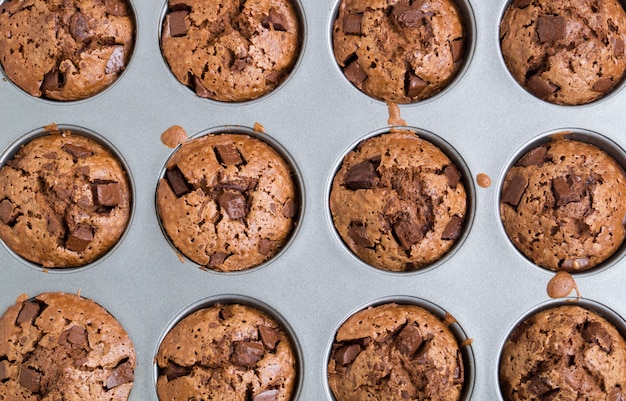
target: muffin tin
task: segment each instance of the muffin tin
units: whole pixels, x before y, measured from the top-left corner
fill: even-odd
[[[473,183],[470,202],[473,212],[460,245],[437,266],[412,273],[390,273],[366,266],[350,253],[335,233],[328,211],[328,196],[333,175],[342,158],[359,140],[389,129],[390,108],[383,102],[371,99],[350,84],[334,61],[330,35],[339,0],[297,0],[304,26],[302,53],[288,80],[270,94],[250,102],[228,104],[200,98],[173,78],[159,50],[159,36],[166,5],[131,2],[137,22],[137,43],[127,70],[109,89],[87,100],[63,103],[30,97],[2,75],[0,82],[0,147],[10,154],[24,136],[52,123],[74,126],[103,138],[121,155],[132,178],[134,192],[132,218],[126,233],[114,250],[89,268],[55,271],[34,268],[1,246],[0,310],[4,311],[22,292],[31,296],[50,291],[79,292],[104,306],[121,322],[135,344],[139,360],[130,401],[156,400],[154,357],[161,339],[177,318],[205,303],[236,300],[268,309],[286,323],[298,347],[300,378],[295,400],[333,400],[326,381],[326,365],[335,331],[350,314],[362,308],[384,302],[415,302],[454,316],[461,333],[469,339],[464,400],[502,401],[498,385],[497,368],[500,350],[510,330],[532,310],[551,302],[545,290],[553,273],[534,266],[511,245],[500,223],[498,207],[501,183],[509,165],[544,134],[565,131],[595,132],[611,140],[618,161],[624,162],[626,94],[621,86],[603,99],[584,106],[557,106],[537,99],[519,86],[508,73],[499,50],[498,25],[507,2],[460,2],[466,20],[469,36],[465,65],[451,86],[436,96],[419,103],[399,106],[401,118],[410,126],[435,135],[455,150],[467,168],[465,180]],[[301,180],[302,210],[299,225],[288,247],[264,267],[236,273],[219,273],[200,269],[174,252],[160,227],[155,205],[155,187],[172,150],[161,143],[160,134],[172,125],[182,125],[190,136],[218,127],[252,127],[257,123],[263,126],[267,137],[279,144],[291,156]],[[622,292],[626,281],[626,261],[619,255],[602,269],[575,276],[584,301],[615,312],[623,332],[626,307]],[[490,176],[491,184],[487,189],[476,184],[478,173]]]

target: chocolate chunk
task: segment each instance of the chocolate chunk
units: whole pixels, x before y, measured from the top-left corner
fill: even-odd
[[[406,325],[399,333],[396,339],[396,346],[400,352],[408,356],[411,356],[416,353],[416,352],[424,340],[419,331],[415,326],[411,325]]]
[[[120,0],[105,0],[105,9],[108,14],[116,16],[128,16],[128,11],[125,2]]]
[[[533,165],[540,165],[546,161],[547,148],[544,144],[544,146],[540,146],[533,149],[526,153],[516,164],[518,166],[527,167]]]
[[[416,0],[412,1],[406,0],[402,0],[394,5],[392,11],[392,16],[397,23],[402,26],[405,27],[415,28],[420,26],[423,18],[434,15],[435,14],[429,9],[428,2]]]
[[[262,342],[265,347],[270,350],[274,350],[277,344],[281,339],[281,334],[279,330],[266,326],[259,326],[259,334]]]
[[[416,75],[415,75],[413,71],[408,70],[405,74],[405,78],[404,87],[406,96],[412,98],[417,96],[426,88],[428,84],[426,82]]]
[[[587,186],[580,176],[573,175],[554,178],[552,181],[552,188],[556,202],[555,205],[558,207],[571,202],[577,202],[582,198]]]
[[[81,158],[85,158],[90,156],[94,154],[91,150],[84,147],[78,145],[74,145],[70,143],[67,143],[62,146],[63,150],[68,153],[73,157],[78,159]]]
[[[16,217],[14,212],[14,208],[12,203],[9,199],[5,199],[0,202],[0,221],[7,225],[13,224]]]
[[[453,373],[453,383],[456,384],[460,384],[464,383],[464,366],[462,353],[458,350],[457,353],[456,359],[457,363],[455,369]]]
[[[464,42],[463,38],[458,38],[450,42],[450,46],[453,59],[454,62],[458,62],[458,61],[462,60],[464,53]]]
[[[506,180],[502,195],[502,202],[503,202],[515,207],[518,206],[525,191],[527,185],[526,180],[523,176],[516,174]]]
[[[351,14],[347,14],[343,22],[343,29],[345,34],[350,35],[360,35],[361,33],[362,25],[363,13],[355,13]]]
[[[191,372],[191,368],[181,366],[171,361],[166,367],[161,370],[160,374],[166,376],[168,380],[173,380],[179,377],[187,376]]]
[[[558,16],[542,15],[537,18],[536,27],[538,36],[541,43],[556,41],[565,38],[566,34],[566,26],[567,22],[564,16]]]
[[[620,57],[624,55],[625,48],[623,39],[619,37],[612,39],[613,47],[613,55],[616,57]]]
[[[86,39],[89,35],[89,26],[87,20],[83,14],[78,11],[71,16],[70,21],[70,31],[72,36],[76,41],[81,42]]]
[[[41,374],[35,370],[26,366],[22,365],[20,368],[19,379],[20,385],[25,388],[32,393],[39,393],[40,389]]]
[[[89,227],[85,225],[79,225],[75,230],[71,232],[66,242],[65,247],[70,250],[76,252],[83,252],[89,245],[93,241],[94,235],[93,230]]]
[[[366,160],[349,168],[344,177],[344,184],[349,190],[368,189],[373,187],[378,176],[376,170],[374,163],[370,160]]]
[[[266,79],[266,83],[272,85],[278,84],[282,79],[282,78],[285,74],[285,70],[281,70],[277,71],[272,71],[268,72],[265,78]]]
[[[456,188],[456,187],[460,181],[461,177],[462,176],[460,171],[456,165],[454,164],[449,164],[445,166],[443,171],[447,179],[447,182],[448,186],[452,188]]]
[[[42,155],[42,156],[47,159],[56,160],[58,158],[58,154],[55,152],[48,152]]]
[[[127,360],[116,367],[112,372],[108,378],[106,384],[106,389],[111,389],[123,384],[131,382],[134,380],[134,373],[133,368],[131,362]]]
[[[610,353],[612,346],[612,339],[609,333],[603,328],[601,323],[597,322],[591,322],[583,328],[581,335],[586,342],[595,343],[606,353]]]
[[[54,91],[58,90],[64,86],[65,82],[65,77],[59,70],[55,68],[44,75],[41,87],[41,91]]]
[[[100,205],[105,206],[112,207],[117,206],[121,204],[123,200],[123,194],[121,185],[118,183],[105,183],[101,184],[96,184],[96,195],[97,201]]]
[[[349,228],[348,232],[348,236],[352,239],[357,246],[365,248],[372,248],[374,245],[372,241],[368,237],[366,228],[363,224],[359,223],[352,223]]]
[[[259,360],[261,360],[265,352],[263,344],[257,342],[239,341],[235,341],[233,353],[231,356],[233,363],[243,366],[247,367],[251,367],[255,365]]]
[[[252,401],[273,401],[277,400],[278,394],[280,392],[276,389],[270,389],[262,392],[258,394],[253,396]]]
[[[283,15],[278,12],[273,8],[270,8],[269,13],[261,22],[263,26],[267,29],[271,27],[276,31],[287,31],[288,28],[287,23]]]
[[[168,30],[171,37],[180,37],[186,35],[188,30],[188,26],[187,17],[190,12],[186,11],[175,11],[168,14],[167,18]]]
[[[8,378],[9,378],[8,365],[8,361],[4,360],[0,360],[0,383]]]
[[[282,211],[282,215],[287,218],[293,218],[297,215],[298,209],[298,204],[296,200],[291,198],[287,200],[283,206]]]
[[[349,345],[345,345],[335,351],[334,358],[337,363],[342,366],[345,366],[353,362],[360,353],[362,349],[359,344],[351,344]]]
[[[444,229],[441,239],[446,240],[454,240],[458,239],[461,233],[463,224],[463,219],[455,214],[451,218]]]
[[[512,4],[513,7],[522,9],[526,7],[530,4],[532,0],[514,0]]]
[[[352,82],[354,85],[358,86],[362,84],[368,77],[366,73],[361,66],[357,59],[356,59],[344,67],[343,71],[348,80]]]
[[[592,89],[592,90],[596,92],[603,93],[607,92],[612,88],[613,84],[613,83],[612,79],[608,78],[600,78],[593,84]]]
[[[197,77],[194,74],[190,80],[192,84],[191,85],[195,92],[197,96],[204,98],[210,98],[214,96],[215,96],[215,94],[207,89],[203,84],[201,79]]]
[[[588,258],[584,257],[580,258],[571,258],[563,260],[562,265],[561,263],[561,268],[566,271],[572,271],[583,270],[587,268],[589,264]]]
[[[400,244],[402,248],[406,249],[406,250],[410,249],[412,245],[418,242],[423,239],[429,228],[426,224],[422,225],[417,224],[411,221],[402,219],[395,223],[393,226],[394,233],[396,238]]]
[[[183,174],[178,167],[174,167],[171,169],[167,170],[165,174],[165,178],[169,184],[172,190],[177,197],[183,196],[189,193],[192,189]]]
[[[87,334],[85,328],[82,326],[74,326],[66,331],[67,335],[67,341],[72,344],[77,345],[82,345],[87,343]]]
[[[35,318],[39,315],[40,311],[40,307],[39,303],[35,302],[25,302],[22,307],[17,317],[16,321],[16,325],[19,325],[23,323],[28,323],[33,324]]]
[[[243,164],[243,160],[240,153],[237,148],[234,144],[226,144],[224,145],[215,145],[214,150],[219,162],[226,165],[238,165]]]
[[[124,51],[124,47],[120,45],[112,47],[114,48],[106,64],[105,69],[105,74],[115,74],[120,72],[125,69]]]
[[[538,74],[535,74],[529,78],[526,84],[529,91],[530,92],[539,98],[543,99],[555,92],[559,87],[544,79]]]
[[[533,394],[538,395],[542,395],[547,393],[552,389],[541,377],[537,376],[533,376],[529,381],[528,390]]]
[[[209,264],[208,262],[207,267],[212,268],[214,268],[224,263],[225,259],[229,256],[229,254],[222,252],[216,252],[211,255],[209,259]]]
[[[247,205],[245,196],[241,192],[229,190],[223,192],[218,196],[217,200],[219,205],[222,210],[226,211],[230,218],[234,220],[244,218],[247,212]]]

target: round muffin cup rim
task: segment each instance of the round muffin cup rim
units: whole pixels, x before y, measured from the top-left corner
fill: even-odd
[[[535,269],[554,275],[556,271],[536,264],[515,247],[505,230],[500,211],[500,201],[502,194],[502,189],[509,170],[529,151],[543,144],[560,139],[567,139],[582,142],[596,146],[615,160],[617,164],[621,166],[626,176],[626,151],[616,142],[607,136],[589,129],[573,127],[565,127],[549,130],[528,139],[518,147],[517,151],[508,158],[499,175],[494,200],[496,217],[501,235],[515,253]],[[585,277],[598,274],[615,266],[626,254],[626,239],[615,252],[605,260],[596,266],[580,272],[568,272],[575,277]]]
[[[72,100],[58,100],[52,99],[42,96],[33,96],[17,85],[8,75],[5,71],[1,63],[0,64],[0,75],[19,92],[25,96],[35,101],[41,102],[47,105],[56,106],[77,106],[95,99],[107,93],[120,82],[132,65],[135,58],[135,53],[138,45],[139,29],[138,19],[136,13],[136,7],[133,0],[123,0],[129,7],[130,11],[129,15],[133,23],[133,44],[129,58],[127,63],[122,71],[112,83],[98,92],[84,98]],[[11,0],[0,0],[0,5],[5,2],[10,1]]]
[[[329,228],[338,244],[348,254],[361,265],[365,267],[381,273],[395,276],[423,274],[443,265],[458,252],[471,232],[476,212],[476,192],[471,171],[461,154],[446,140],[441,136],[425,129],[413,126],[388,126],[371,132],[360,137],[341,152],[332,166],[327,180],[325,193],[326,207],[326,218]],[[448,157],[462,172],[462,179],[466,193],[466,213],[462,233],[449,250],[434,262],[420,269],[407,271],[393,271],[377,267],[367,263],[350,250],[335,227],[329,202],[332,190],[334,178],[341,168],[345,158],[350,152],[354,151],[361,142],[398,131],[407,131],[415,133],[418,137],[434,145]]]
[[[464,381],[461,394],[459,401],[470,401],[474,388],[476,377],[476,363],[472,343],[472,339],[468,336],[463,327],[454,316],[441,306],[424,298],[412,295],[390,295],[376,298],[363,303],[349,311],[338,324],[336,324],[327,343],[323,361],[322,373],[326,394],[329,400],[336,401],[335,397],[328,382],[328,363],[330,359],[337,332],[346,321],[357,313],[368,309],[391,304],[396,304],[402,306],[415,306],[420,307],[430,313],[438,319],[445,325],[445,320],[447,316],[451,316],[455,320],[446,326],[453,334],[457,342],[459,349],[463,356],[464,372]]]
[[[265,268],[284,254],[297,238],[304,218],[306,197],[303,176],[295,160],[283,145],[269,134],[251,127],[240,125],[221,125],[199,131],[192,135],[184,142],[172,149],[160,168],[154,191],[154,203],[156,216],[161,233],[173,252],[189,264],[206,272],[218,275],[233,276],[247,274]],[[220,134],[242,135],[254,138],[263,142],[277,152],[291,168],[292,175],[299,199],[299,208],[297,218],[287,241],[277,253],[269,259],[259,264],[241,270],[231,271],[220,271],[209,268],[193,261],[175,246],[166,231],[159,212],[157,190],[159,185],[165,174],[167,164],[184,143],[207,136]]]
[[[136,193],[135,182],[128,163],[121,152],[104,136],[93,130],[75,124],[52,123],[52,124],[34,129],[26,133],[21,135],[11,142],[0,154],[0,168],[4,167],[8,161],[12,159],[23,146],[38,138],[53,135],[57,132],[69,131],[73,135],[78,135],[94,141],[105,148],[120,164],[127,178],[130,193],[130,197],[129,201],[130,205],[129,216],[126,226],[120,237],[113,246],[98,258],[81,266],[46,268],[23,257],[9,247],[5,242],[0,240],[0,242],[7,252],[23,264],[33,269],[41,272],[57,274],[69,274],[81,272],[85,270],[90,269],[113,254],[123,241],[130,230],[135,214],[136,200],[135,202]]]
[[[299,43],[299,47],[296,59],[290,71],[284,79],[275,88],[260,96],[252,99],[237,101],[223,101],[210,98],[201,97],[195,94],[192,88],[183,84],[176,78],[163,54],[161,47],[163,29],[163,25],[169,9],[168,0],[164,0],[164,4],[159,15],[157,29],[158,46],[160,58],[167,73],[178,87],[182,87],[184,93],[192,95],[191,99],[195,98],[201,101],[220,106],[237,107],[251,105],[264,100],[283,88],[293,77],[301,64],[305,54],[306,43],[308,39],[308,29],[306,15],[301,0],[289,0],[294,7],[297,18],[300,24]]]
[[[574,297],[566,297],[568,298],[551,299],[535,304],[518,316],[508,328],[504,336],[500,341],[493,372],[498,389],[497,393],[499,401],[506,401],[502,393],[500,378],[500,367],[503,351],[507,341],[516,328],[527,319],[543,311],[564,306],[579,306],[605,319],[612,324],[622,337],[626,340],[626,319],[607,305],[589,298],[582,297],[578,298]]]
[[[448,84],[437,93],[427,98],[409,103],[398,103],[398,106],[407,107],[427,104],[440,98],[449,92],[460,83],[470,67],[474,56],[477,41],[476,26],[477,26],[475,14],[472,6],[470,0],[450,0],[455,4],[461,15],[463,20],[465,33],[465,47],[464,59],[462,65]],[[333,26],[338,14],[340,6],[343,0],[333,0],[333,4],[330,8],[329,17],[327,21],[327,38],[326,43],[329,60],[338,76],[345,86],[361,95],[364,99],[387,105],[388,101],[376,98],[364,92],[350,82],[345,76],[334,55],[333,36]],[[467,40],[468,36],[471,40]]]
[[[295,331],[284,316],[273,307],[256,297],[246,295],[231,293],[218,294],[200,299],[180,309],[168,322],[157,339],[156,346],[153,351],[152,364],[152,377],[154,393],[158,401],[157,388],[157,382],[159,375],[159,369],[157,360],[157,356],[162,343],[168,333],[184,319],[197,311],[207,309],[218,304],[227,305],[241,305],[253,308],[267,315],[279,324],[280,328],[284,330],[291,342],[293,354],[296,359],[296,379],[294,383],[294,391],[292,395],[291,400],[295,401],[299,399],[302,392],[304,369],[304,357],[301,345]]]

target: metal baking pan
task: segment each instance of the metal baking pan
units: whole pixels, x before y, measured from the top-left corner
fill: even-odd
[[[498,25],[507,1],[459,2],[468,32],[466,61],[452,85],[431,99],[398,107],[407,125],[434,135],[455,150],[467,169],[465,178],[473,187],[470,202],[473,211],[460,246],[435,267],[412,273],[389,273],[367,266],[349,252],[333,229],[327,205],[333,175],[345,154],[360,140],[389,128],[389,105],[364,95],[348,82],[333,58],[331,32],[339,0],[296,0],[303,24],[303,44],[299,60],[287,80],[273,92],[254,101],[230,104],[200,98],[174,78],[160,54],[159,37],[167,2],[152,4],[135,0],[131,2],[137,24],[136,47],[125,72],[113,86],[91,99],[64,103],[33,98],[2,76],[0,83],[0,150],[10,153],[24,136],[52,123],[78,127],[103,139],[121,155],[132,179],[134,192],[131,222],[119,245],[90,268],[56,271],[38,269],[0,245],[0,310],[4,311],[23,292],[30,296],[51,291],[79,292],[101,304],[118,319],[135,343],[138,360],[130,401],[156,400],[154,357],[164,333],[180,315],[203,304],[219,300],[239,300],[266,307],[288,325],[298,349],[300,377],[296,400],[333,400],[326,381],[326,366],[335,331],[350,314],[366,306],[392,301],[432,305],[438,313],[449,313],[457,321],[458,332],[472,341],[467,351],[468,377],[464,400],[501,401],[496,370],[502,345],[513,326],[528,313],[550,301],[545,288],[553,274],[534,265],[513,248],[500,224],[498,200],[505,171],[524,150],[548,133],[563,131],[593,132],[609,139],[620,162],[624,162],[626,92],[621,86],[601,100],[585,106],[558,106],[539,100],[520,87],[509,74],[499,52]],[[172,125],[181,125],[190,136],[221,126],[251,127],[261,123],[269,137],[291,156],[301,180],[302,212],[297,230],[288,247],[264,267],[228,274],[203,270],[176,254],[161,230],[155,207],[155,190],[164,165],[173,150],[161,144],[160,134]],[[626,316],[623,288],[626,284],[626,260],[618,256],[602,269],[575,276],[585,304],[601,305],[620,319]],[[475,184],[478,173],[489,175],[492,184],[486,188]]]

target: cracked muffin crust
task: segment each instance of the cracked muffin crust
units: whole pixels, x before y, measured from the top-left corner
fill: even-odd
[[[548,309],[537,313],[527,319],[514,329],[504,346],[501,356],[499,370],[501,391],[506,401],[576,400],[615,401],[626,399],[626,343],[623,337],[611,323],[599,315],[585,308],[572,305],[566,305]]]
[[[23,296],[19,297],[15,305],[10,307],[0,319],[0,399],[15,401],[36,401],[53,400],[76,401],[126,401],[133,385],[136,356],[132,342],[117,320],[98,304],[91,300],[77,295],[61,293],[43,293],[32,299]]]
[[[167,13],[163,25],[161,39],[161,50],[172,72],[180,82],[194,90],[197,96],[227,102],[238,102],[256,99],[276,88],[290,74],[300,51],[301,28],[292,0],[259,0],[255,1],[233,0],[169,0]]]
[[[336,401],[384,400],[397,401],[408,400],[456,401],[460,399],[465,377],[465,372],[461,350],[455,337],[444,322],[428,311],[418,306],[389,303],[359,311],[344,322],[337,332],[328,364],[328,381]]]
[[[68,131],[52,130],[50,134],[38,137],[25,144],[0,170],[0,237],[6,245],[23,258],[47,268],[62,268],[83,266],[101,257],[115,245],[127,227],[130,216],[131,196],[127,174],[119,160],[104,147],[91,139]]]
[[[577,105],[589,103],[602,97],[622,81],[626,67],[626,58],[624,54],[624,44],[626,40],[626,13],[618,0],[583,0],[579,1],[555,0],[514,0],[507,9],[500,24],[501,51],[507,66],[515,80],[529,92],[539,98],[552,103],[564,105]]]
[[[626,175],[623,169],[613,158],[596,146],[580,141],[565,139],[556,139],[530,150],[507,172],[502,188],[500,203],[500,216],[506,232],[514,245],[532,262],[544,268],[555,271],[561,270],[576,272],[588,270],[603,262],[618,250],[625,238],[626,196]]]
[[[238,304],[216,305],[196,311],[183,319],[166,335],[155,358],[159,369],[157,387],[159,399],[163,401],[173,400],[202,399],[269,401],[290,401],[295,391],[297,374],[296,357],[290,339],[283,327],[262,311],[252,307]]]
[[[130,8],[124,0],[79,0],[57,1],[33,0],[24,1],[10,0],[0,3],[0,61],[8,78],[32,96],[64,101],[83,99],[95,95],[110,86],[123,72],[130,58],[134,43],[135,27]]]
[[[463,18],[453,0],[342,0],[333,28],[333,49],[336,60],[348,80],[366,94],[380,100],[397,103],[411,103],[428,98],[438,93],[448,85],[456,75],[464,59],[465,47],[465,31]]]
[[[165,176],[160,180],[157,190],[157,201],[158,211],[164,228],[175,247],[186,256],[198,264],[217,271],[232,271],[248,269],[267,261],[279,252],[286,243],[296,224],[299,211],[299,197],[290,166],[270,145],[256,138],[243,134],[223,134],[204,135],[184,143],[167,162]]]
[[[334,224],[340,236],[351,251],[368,264],[384,270],[397,271],[417,270],[439,260],[453,245],[462,233],[466,214],[467,200],[460,170],[442,151],[431,143],[422,139],[414,132],[402,130],[388,133],[367,139],[359,143],[356,149],[347,154],[333,180],[330,196],[330,208]]]

